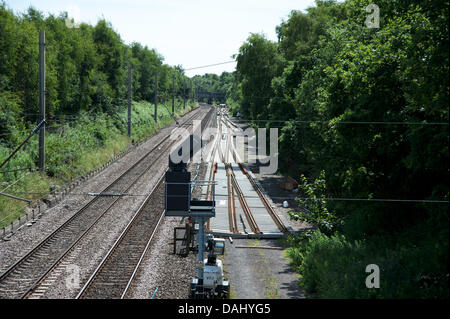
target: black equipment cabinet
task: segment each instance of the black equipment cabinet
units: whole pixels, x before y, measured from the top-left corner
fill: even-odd
[[[191,184],[190,186],[191,173],[187,171],[167,171],[165,175],[166,193],[166,201],[165,205],[166,209],[166,215],[176,216],[185,215],[187,211],[189,211],[191,195]]]

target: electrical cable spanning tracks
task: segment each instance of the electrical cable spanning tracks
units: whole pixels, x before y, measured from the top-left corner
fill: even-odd
[[[70,218],[1,274],[0,279],[0,298],[28,298],[40,284],[62,261],[111,208],[123,196],[97,196],[81,208]],[[127,170],[105,188],[100,194],[125,193],[139,180],[141,176],[156,164],[171,146],[176,142],[169,139],[170,134],[164,137],[148,152]],[[200,108],[194,111],[182,125],[186,125],[201,114]]]

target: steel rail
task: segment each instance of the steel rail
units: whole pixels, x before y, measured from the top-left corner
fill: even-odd
[[[231,200],[232,196],[231,179],[228,173],[228,170],[226,170],[227,172],[227,185],[228,203],[228,216],[229,228],[232,233],[236,232],[235,231],[233,220],[232,215],[233,217],[232,204]]]
[[[211,165],[209,176],[209,180],[214,181],[215,181],[215,174],[217,171],[217,164],[215,161],[215,155],[217,151],[218,145],[219,140],[218,139],[213,147],[211,155],[212,160]],[[212,200],[212,185],[209,185],[207,188],[206,200]],[[206,223],[206,230],[210,232],[210,219],[208,219]]]
[[[228,130],[226,146],[226,158],[224,155],[226,173],[228,178],[228,207],[229,219],[230,231],[234,233],[239,233],[237,225],[235,206],[234,197],[234,192],[236,192],[240,203],[252,231],[256,234],[262,233],[259,228],[249,206],[241,189],[236,179],[232,168],[230,163],[228,163],[229,155],[231,147],[231,140],[230,128],[224,120],[225,126]]]
[[[227,166],[226,170],[227,174],[228,188],[228,212],[230,231],[233,233],[239,233],[237,225],[236,214],[236,209],[234,196],[235,192],[231,179],[232,171],[231,167],[228,163]]]
[[[227,129],[227,138],[226,143],[224,160],[226,172],[227,180],[228,202],[228,210],[229,228],[232,233],[238,233],[238,230],[236,218],[236,210],[234,198],[234,189],[232,184],[231,177],[233,173],[231,167],[229,163],[229,159],[231,147],[231,135],[230,128],[225,125]]]
[[[235,195],[235,191],[230,182],[231,192],[231,211],[232,229],[233,233],[239,233],[238,226],[237,227],[236,210]]]
[[[280,231],[285,234],[289,233],[289,232],[284,224],[276,213],[266,197],[250,174],[246,170],[240,162],[238,164],[242,172],[248,179],[261,200],[267,211]],[[254,226],[258,227],[257,226],[255,221],[253,227],[252,224],[254,220],[252,214],[251,216],[251,211],[246,202],[245,203],[246,208],[243,207],[245,215],[252,218],[251,223],[248,217],[252,230]],[[238,195],[242,196],[243,201],[245,201],[243,196],[242,192],[237,184],[237,180],[234,178],[234,182],[238,189]],[[232,125],[237,126],[232,123],[228,118],[226,118],[227,122]],[[239,197],[241,201],[241,205],[242,203],[241,197]],[[234,173],[233,176],[234,177]]]
[[[286,227],[274,209],[270,204],[267,198],[251,175],[246,170],[241,163],[239,163],[239,167],[240,167],[244,175],[246,175],[250,182],[253,187],[258,194],[266,209],[281,232],[285,234],[289,233],[288,229]]]
[[[162,220],[164,216],[165,210],[163,210],[154,229],[148,242],[137,264],[136,265],[132,275],[129,280],[126,287],[123,292],[121,298],[122,299],[124,299],[135,276],[141,264],[143,259],[147,252],[150,246],[150,244]]]
[[[65,229],[69,228],[71,223],[76,219],[94,203],[100,199],[96,197],[87,203],[72,216],[33,248],[16,262],[7,269],[4,273],[0,275],[0,282],[4,281],[10,273],[11,273],[27,260],[40,249]],[[120,175],[120,176],[103,189],[101,193],[104,193],[108,189],[117,184],[119,180],[120,180],[138,165],[151,153],[156,149],[164,142],[164,139],[131,167]],[[21,298],[25,298],[47,274],[51,271],[58,261],[66,255],[73,247],[73,244],[63,252],[62,256],[58,257],[56,262],[52,264],[50,268],[31,285],[31,287],[24,289],[26,291],[21,296]],[[105,213],[111,208],[119,198],[115,198],[111,204],[104,211],[104,213],[98,216],[87,230],[91,229],[103,215]],[[83,232],[76,242],[86,233]],[[133,182],[130,187],[134,184]]]
[[[260,234],[262,233],[259,228],[256,222],[250,209],[243,193],[239,186],[234,174],[233,172],[231,175],[231,179],[234,190],[235,189],[242,208],[252,230],[255,234]]]

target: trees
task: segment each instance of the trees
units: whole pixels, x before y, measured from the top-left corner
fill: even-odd
[[[182,69],[164,64],[164,58],[154,49],[150,49],[138,43],[125,44],[109,22],[100,19],[95,26],[84,23],[75,28],[66,25],[67,12],[64,12],[57,16],[51,14],[46,16],[32,7],[22,14],[15,15],[4,3],[0,1],[0,99],[1,103],[0,126],[0,148],[4,154],[8,154],[8,148],[20,143],[35,125],[40,117],[39,111],[38,86],[38,38],[39,30],[46,30],[46,115],[48,132],[53,132],[63,125],[75,125],[82,117],[93,118],[108,117],[121,133],[125,126],[119,115],[126,108],[128,68],[131,64],[133,71],[133,100],[145,100],[153,102],[155,93],[154,89],[155,73],[159,71],[159,95],[166,98],[172,94],[172,73],[176,76],[176,94],[181,95],[181,88],[186,77]],[[37,158],[37,154],[32,153],[27,156],[27,165]],[[94,135],[104,141],[104,135]],[[159,116],[166,112],[160,109]],[[11,162],[7,165],[18,166]]]
[[[227,99],[230,93],[230,89],[234,80],[234,73],[222,72],[223,73],[219,76],[215,74],[211,74],[207,73],[201,76],[197,75],[192,78],[195,94],[198,100],[207,103],[226,103]]]
[[[271,82],[274,77],[280,74],[282,67],[281,58],[277,51],[277,45],[266,39],[264,35],[256,34],[251,34],[245,43],[240,47],[239,52],[236,58],[237,62],[236,70],[241,84],[242,99],[241,104],[241,112],[244,117],[255,120],[262,119],[266,119],[268,115],[268,106],[270,97],[272,94]]]
[[[155,73],[159,72],[159,96],[169,96],[172,92],[172,74],[176,75],[177,92],[180,96],[183,83],[186,78],[182,69],[164,64],[164,59],[156,50],[145,47],[138,43],[125,44],[109,22],[101,20],[94,26],[83,23],[74,28],[66,25],[67,12],[59,15],[45,15],[33,8],[29,8],[25,13],[16,15],[0,0],[0,155],[4,160],[18,144],[22,142],[35,126],[39,118],[38,79],[38,40],[39,30],[45,30],[46,40],[46,122],[47,176],[36,173],[23,175],[23,170],[34,169],[38,159],[36,139],[32,139],[0,171],[1,183],[14,184],[7,192],[30,192],[23,197],[35,200],[49,189],[49,183],[60,184],[90,170],[111,158],[111,154],[124,150],[130,141],[126,135],[127,112],[126,101],[128,86],[128,66],[133,66],[133,99],[137,101],[145,100],[153,102]],[[170,122],[172,118],[163,107],[158,110],[158,123],[154,122],[149,103],[133,103],[133,138],[136,142],[152,133],[159,127]],[[3,224],[19,216],[23,210],[22,203],[4,197],[0,199],[0,219]],[[180,113],[180,108],[176,104],[174,113]]]
[[[319,1],[305,13],[294,11],[277,28],[279,44],[270,43],[261,36],[253,35],[239,49],[237,73],[243,96],[240,108],[249,120],[265,119],[283,121],[280,139],[280,163],[283,170],[297,176],[303,173],[313,186],[325,180],[326,187],[320,188],[326,198],[367,199],[399,199],[407,202],[327,201],[325,207],[314,205],[316,213],[308,218],[319,226],[322,221],[334,221],[333,230],[344,235],[347,240],[375,243],[367,251],[392,250],[392,257],[376,253],[384,266],[397,273],[405,260],[415,263],[417,257],[428,252],[430,263],[427,267],[417,267],[407,278],[426,276],[445,278],[443,270],[448,263],[448,204],[426,203],[419,200],[449,200],[448,175],[449,170],[448,139],[449,70],[448,39],[448,5],[438,1],[376,2],[382,12],[379,30],[365,27],[366,13],[364,9],[370,2],[362,0],[349,0],[340,3],[333,1]],[[266,97],[271,102],[252,104],[257,95]],[[267,61],[271,61],[267,75],[258,67]],[[434,240],[424,234],[435,231],[437,235]],[[310,189],[303,176],[304,191]],[[411,285],[419,289],[420,283],[416,282]]]
[[[46,31],[47,48],[46,55],[47,79],[47,109],[49,114],[76,114],[82,110],[95,110],[105,112],[114,111],[118,106],[125,103],[127,88],[127,70],[129,65],[133,65],[133,98],[153,101],[155,74],[158,69],[160,78],[159,95],[169,95],[172,91],[172,74],[176,74],[177,82],[177,92],[181,94],[182,81],[186,78],[182,69],[163,64],[163,58],[156,50],[145,47],[138,43],[125,44],[109,22],[100,19],[95,26],[83,23],[77,28],[68,28],[65,23],[68,14],[64,12],[58,16],[50,15],[46,17],[36,9],[30,7],[25,14],[17,16],[3,4],[0,4],[0,41],[2,48],[0,55],[0,87],[2,91],[7,90],[20,100],[20,108],[26,120],[34,122],[36,118],[38,98],[38,30],[42,29]]]

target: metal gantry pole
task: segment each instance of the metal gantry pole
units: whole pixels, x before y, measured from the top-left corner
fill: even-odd
[[[45,102],[46,104],[45,87],[45,31],[40,29],[39,34],[39,98],[40,114],[40,118],[39,122],[45,121]],[[45,172],[45,123],[41,126],[39,134],[39,169],[41,174]]]
[[[158,72],[156,69],[155,78],[155,91],[154,102],[155,106],[154,111],[154,117],[155,123],[157,120],[157,107],[158,95],[157,97],[158,91]]]
[[[205,247],[204,234],[204,228],[205,218],[200,216],[197,220],[199,225],[199,229],[197,234],[198,252],[198,274],[199,284],[203,285],[204,273],[204,251]]]
[[[175,73],[173,73],[172,82],[173,82],[172,85],[172,92],[173,90],[172,95],[172,114],[174,114],[175,97]]]
[[[131,85],[132,79],[132,69],[131,65],[129,65],[128,70],[128,128],[127,133],[128,131],[128,137],[131,137],[131,110],[132,94],[131,89],[132,91],[132,83]]]
[[[192,102],[192,78],[190,81],[190,102]]]

